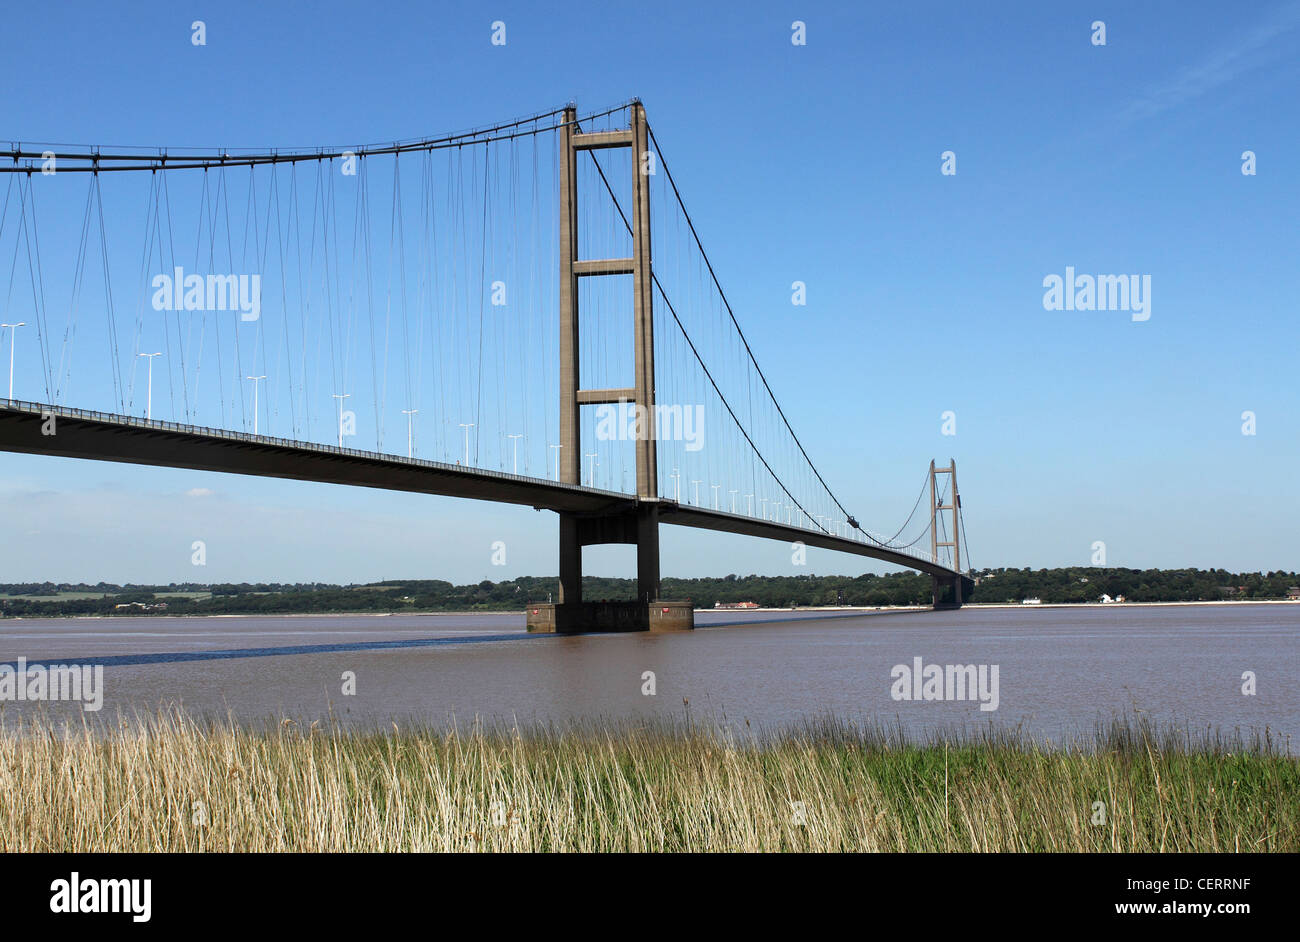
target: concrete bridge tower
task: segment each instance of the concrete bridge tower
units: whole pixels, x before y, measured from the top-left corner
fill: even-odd
[[[600,514],[559,513],[559,603],[529,606],[529,631],[586,631],[673,630],[694,628],[691,604],[660,600],[659,500],[657,478],[653,312],[647,122],[643,105],[637,100],[630,107],[630,128],[584,134],[577,125],[576,107],[566,108],[560,133],[559,270],[559,373],[560,419],[559,480],[579,485],[582,458],[580,412],[582,406],[631,404],[636,409],[638,434],[635,444],[636,496]],[[634,386],[627,388],[579,389],[580,310],[578,285],[580,278],[632,274],[633,294]],[[632,258],[578,259],[577,163],[582,151],[625,147],[631,151],[632,193]],[[582,601],[582,547],[602,543],[629,543],[637,545],[637,602],[589,603]]]

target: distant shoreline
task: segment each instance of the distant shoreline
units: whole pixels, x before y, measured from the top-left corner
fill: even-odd
[[[432,617],[525,616],[526,609],[485,611],[480,610],[427,612],[421,611],[391,611],[323,612],[174,614],[143,612],[119,615],[42,615],[0,616],[0,623],[24,620],[115,620],[125,618],[223,619],[269,618],[385,618],[399,616]],[[1052,609],[1105,609],[1186,606],[1294,605],[1300,608],[1300,600],[1284,599],[1253,599],[1249,600],[1203,600],[1199,601],[1043,603],[1038,604],[975,602],[963,604],[964,609],[1002,609],[1025,610]],[[801,606],[794,608],[702,608],[694,610],[697,615],[711,613],[731,616],[753,614],[831,612],[858,613],[924,612],[931,610],[930,606]]]
[[[1039,603],[1029,604],[1009,602],[969,602],[963,604],[962,609],[1017,609],[1032,610],[1050,608],[1079,609],[1084,608],[1109,609],[1134,607],[1195,606],[1295,605],[1300,608],[1300,600],[1288,599],[1253,599],[1249,600],[1211,600],[1144,602],[1081,602]],[[788,612],[872,612],[931,611],[931,606],[800,606],[796,608],[714,608],[696,609],[696,614],[711,612],[729,614]]]

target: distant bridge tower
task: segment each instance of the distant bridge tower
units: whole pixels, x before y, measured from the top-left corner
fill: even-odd
[[[933,576],[933,604],[936,608],[945,607],[960,607],[963,602],[963,579],[961,567],[959,524],[960,516],[960,497],[958,489],[954,459],[950,459],[950,465],[945,468],[936,466],[934,460],[930,462],[931,558],[937,563],[939,548],[951,548],[953,556],[952,568],[956,574],[952,584],[950,597],[946,597],[940,576]],[[950,504],[944,505],[937,484],[938,477],[941,473],[950,475],[951,486]],[[940,514],[945,512],[951,513],[951,540],[939,540]]]
[[[560,135],[559,308],[560,481],[571,484],[581,484],[580,410],[583,406],[630,403],[635,407],[638,433],[635,444],[636,502],[601,514],[560,513],[559,527],[559,604],[530,614],[530,630],[638,630],[694,627],[691,605],[660,601],[660,558],[655,411],[655,391],[649,174],[645,172],[648,136],[645,108],[636,100],[630,108],[630,126],[626,129],[585,133],[578,128],[576,107],[567,107]],[[634,386],[629,388],[579,389],[579,357],[581,320],[578,284],[580,278],[632,274],[633,292]],[[581,151],[629,147],[632,172],[632,258],[578,259],[577,165]],[[584,604],[581,596],[582,546],[603,543],[634,543],[637,548],[637,602],[633,604]]]

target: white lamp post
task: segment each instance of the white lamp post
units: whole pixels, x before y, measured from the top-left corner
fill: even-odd
[[[419,409],[410,409],[408,410],[401,410],[403,414],[408,417],[408,459],[413,458],[413,416],[418,413]]]
[[[336,398],[339,402],[338,440],[338,447],[343,448],[343,400],[350,397],[351,394],[331,394],[333,398]]]
[[[16,344],[16,328],[26,326],[25,321],[13,324],[0,324],[0,331],[7,328],[11,330],[10,356],[9,375],[9,386],[8,399],[13,400],[14,360],[14,348]]]
[[[518,440],[524,436],[521,434],[508,434],[507,437],[513,440],[513,472],[516,476],[518,472],[517,452]]]
[[[152,369],[152,361],[154,357],[162,356],[161,352],[151,353],[139,353],[138,356],[146,358],[148,365],[147,407],[146,412],[146,418],[151,420]]]
[[[258,422],[258,418],[259,410],[258,406],[259,400],[258,395],[259,381],[266,379],[265,375],[259,376],[246,376],[245,379],[254,381],[254,434],[257,435],[259,427]]]
[[[465,439],[465,455],[464,466],[469,467],[469,430],[474,427],[474,423],[459,423],[460,427],[466,431],[464,431]]]

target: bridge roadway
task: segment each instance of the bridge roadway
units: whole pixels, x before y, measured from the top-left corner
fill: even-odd
[[[523,505],[540,510],[612,516],[635,508],[634,495],[544,479],[433,461],[251,434],[0,398],[0,451],[100,460],[358,486]],[[923,557],[860,540],[841,537],[807,528],[659,499],[659,522],[809,545],[878,559],[952,581],[955,571]],[[42,431],[52,416],[54,435]]]

